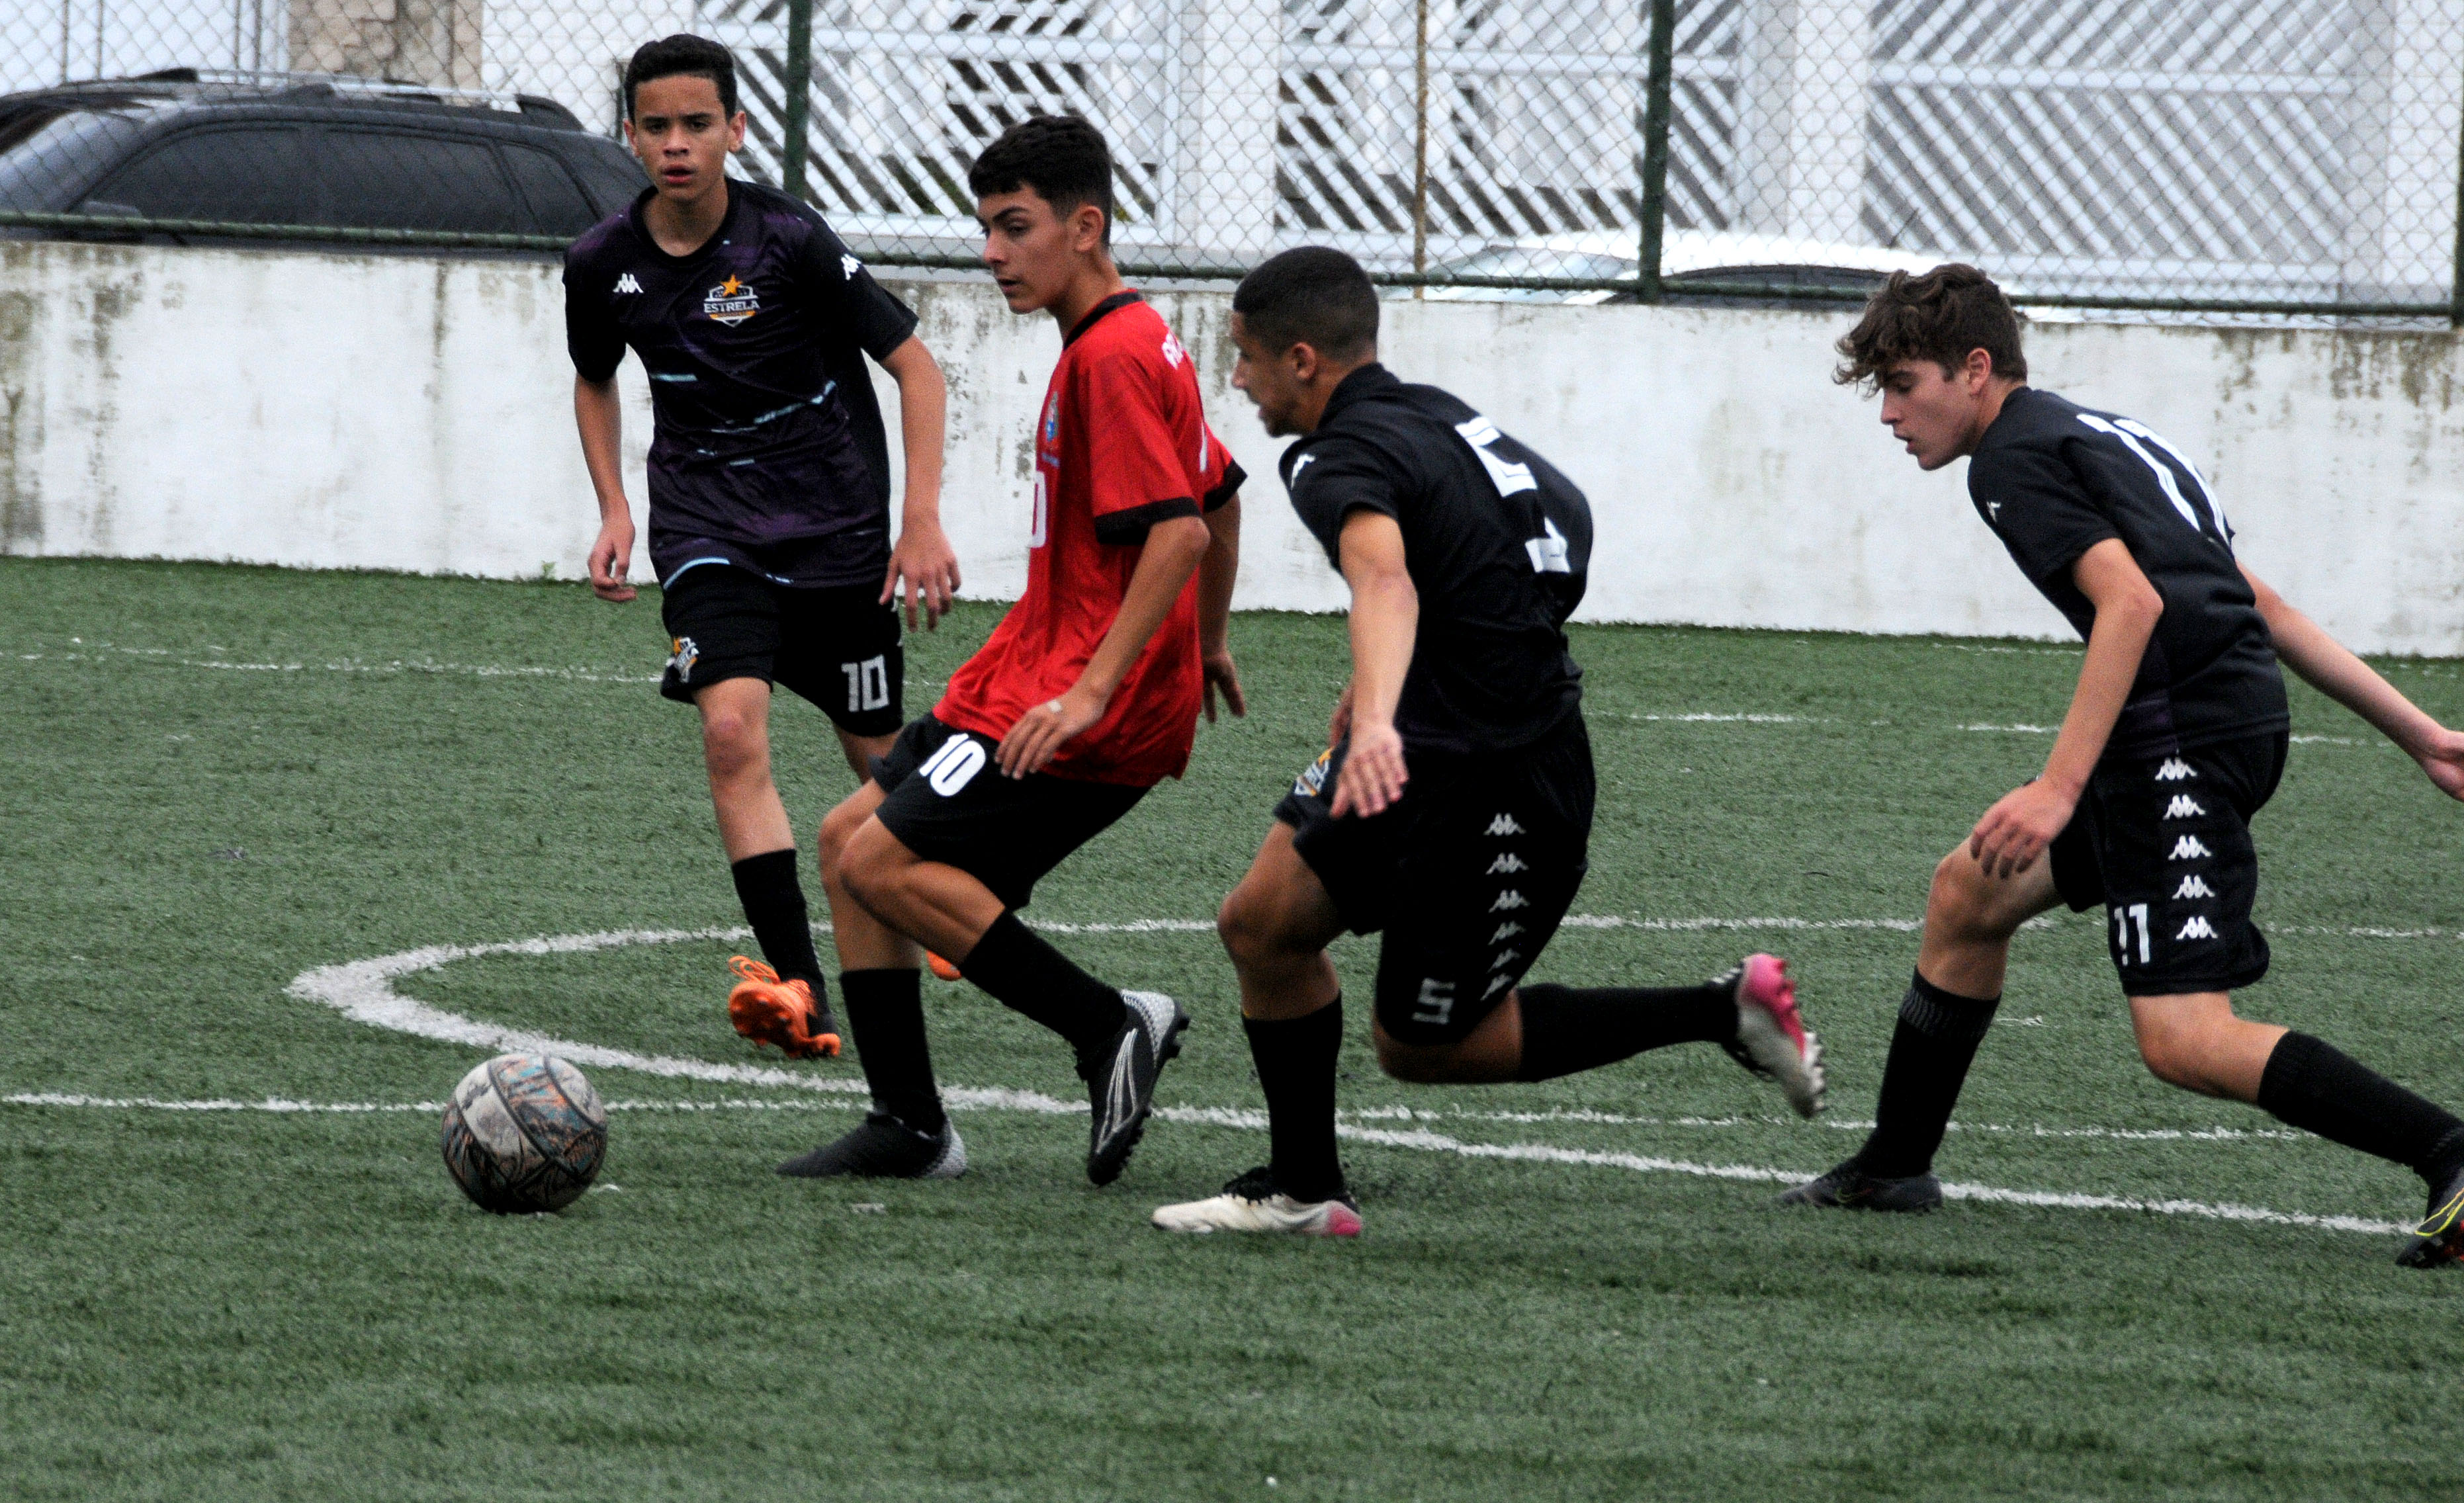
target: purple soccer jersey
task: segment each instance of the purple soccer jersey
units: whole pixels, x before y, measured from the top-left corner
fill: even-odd
[[[873,280],[815,210],[767,187],[730,179],[727,218],[712,240],[686,257],[663,252],[641,221],[651,192],[582,236],[567,251],[564,273],[568,350],[579,374],[593,381],[612,377],[628,346],[641,358],[651,385],[656,428],[649,462],[649,552],[662,585],[699,562],[734,563],[788,585],[827,586],[878,582],[889,565],[890,469],[883,422],[863,356],[884,359],[912,337],[916,316]]]

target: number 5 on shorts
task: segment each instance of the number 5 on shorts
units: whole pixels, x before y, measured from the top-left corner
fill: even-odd
[[[967,785],[987,762],[987,754],[982,744],[960,732],[944,742],[917,770],[935,793],[945,796],[954,795]]]

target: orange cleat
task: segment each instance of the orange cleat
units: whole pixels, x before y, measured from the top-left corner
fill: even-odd
[[[961,970],[955,965],[936,953],[927,950],[925,956],[927,964],[933,974],[943,982],[956,982],[963,979]]]
[[[790,1058],[836,1057],[841,1052],[841,1039],[826,1003],[816,998],[809,984],[801,978],[782,980],[772,967],[740,955],[730,958],[729,968],[740,979],[728,997],[728,1012],[736,1031],[759,1046],[776,1045]]]

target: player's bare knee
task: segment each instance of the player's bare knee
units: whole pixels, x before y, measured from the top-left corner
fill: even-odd
[[[1219,908],[1217,926],[1219,937],[1236,967],[1250,967],[1267,964],[1278,952],[1277,933],[1270,904],[1254,895],[1246,884],[1234,888]]]
[[[856,806],[852,799],[832,809],[823,819],[818,836],[819,861],[825,882],[837,881],[848,841],[869,817],[869,811]]]
[[[1422,1047],[1402,1045],[1390,1037],[1380,1029],[1372,1035],[1380,1069],[1392,1078],[1412,1083],[1436,1083],[1451,1078],[1444,1060],[1439,1052]]]
[[[893,897],[904,875],[906,862],[900,860],[902,849],[887,831],[868,817],[842,841],[830,874],[857,902],[876,910],[879,904]]]
[[[712,776],[726,781],[764,770],[767,760],[766,739],[760,726],[751,717],[729,708],[705,711],[702,729],[706,764]]]
[[[2172,1026],[2160,1022],[2142,1026],[2137,1036],[2143,1061],[2154,1078],[2175,1087],[2197,1092],[2207,1092],[2206,1052],[2202,1035],[2195,1030]]]
[[[1925,924],[1929,934],[1953,943],[1991,943],[2009,939],[2021,922],[2009,883],[1995,882],[1963,847],[1955,849],[1937,863],[1928,896]]]

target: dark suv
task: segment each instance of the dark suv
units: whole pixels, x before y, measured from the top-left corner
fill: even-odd
[[[438,243],[454,235],[571,238],[627,205],[648,183],[638,163],[618,142],[587,132],[562,105],[536,97],[436,90],[340,76],[223,75],[178,70],[127,79],[78,83],[0,98],[0,220],[22,215],[16,232],[227,243],[231,236],[53,224],[40,215],[287,227],[279,240],[367,245],[374,231],[414,231]]]

